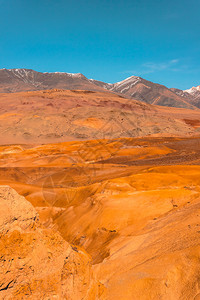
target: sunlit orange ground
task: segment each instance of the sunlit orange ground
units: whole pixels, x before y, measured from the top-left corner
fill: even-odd
[[[132,299],[136,300],[163,299],[169,300],[180,299],[200,299],[200,263],[200,138],[187,139],[175,138],[123,138],[112,140],[97,140],[81,142],[71,142],[38,146],[13,145],[0,147],[0,185],[9,185],[34,205],[39,213],[43,225],[47,227],[55,227],[69,243],[85,250],[92,257],[92,268],[96,279],[104,286],[105,292],[101,294],[99,299]],[[88,299],[94,299],[92,294]]]

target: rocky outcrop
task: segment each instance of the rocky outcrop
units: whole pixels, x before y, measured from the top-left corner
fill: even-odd
[[[8,186],[0,186],[0,299],[97,299],[101,294],[104,299],[103,293],[105,289],[93,279],[91,268],[90,258],[87,253],[76,247],[71,246],[56,232],[51,229],[45,229],[40,225],[38,215],[34,208],[24,197],[20,196],[12,189]]]
[[[0,186],[0,212],[1,210],[0,217],[0,234],[3,235],[7,234],[15,230],[21,231],[26,230],[33,228],[38,220],[38,216],[35,209],[33,207],[25,198],[17,194],[17,192],[13,190],[8,186]]]

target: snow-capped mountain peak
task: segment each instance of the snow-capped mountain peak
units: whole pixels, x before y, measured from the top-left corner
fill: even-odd
[[[141,81],[141,78],[137,76],[131,76],[119,82],[113,84],[112,88],[110,89],[116,92],[118,92],[123,93],[131,89],[138,83]]]
[[[200,92],[200,86],[196,86],[198,87],[193,87],[189,89],[183,91],[186,92],[193,95]]]
[[[140,81],[140,77],[136,76],[131,76],[121,81],[114,84],[116,86],[126,84],[132,82],[133,83],[137,83],[138,81],[139,79]]]
[[[53,74],[62,75],[66,75],[70,77],[76,78],[80,78],[84,76],[82,73],[75,73],[61,72],[44,72],[44,74]]]

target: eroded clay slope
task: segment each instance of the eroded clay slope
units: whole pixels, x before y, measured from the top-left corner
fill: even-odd
[[[199,280],[200,240],[200,138],[148,138],[124,139],[98,140],[44,145],[33,147],[20,145],[0,147],[0,184],[8,184],[14,188],[32,204],[39,215],[45,230],[32,219],[35,213],[31,214],[31,223],[35,225],[35,229],[24,229],[19,233],[20,239],[15,239],[7,250],[19,245],[24,246],[25,241],[29,241],[26,234],[35,232],[36,244],[31,240],[30,244],[41,249],[48,249],[59,258],[59,266],[65,261],[65,251],[72,253],[77,268],[71,270],[67,268],[67,278],[76,278],[78,289],[75,299],[81,299],[79,295],[84,295],[85,299],[95,299],[155,300],[159,299],[168,300],[197,300],[200,296]],[[47,277],[43,276],[43,284],[50,282],[54,289],[62,293],[62,278],[57,268],[57,272],[52,283],[48,276],[49,268],[47,273]],[[27,255],[34,267],[40,264],[30,250]],[[46,235],[51,236],[53,231],[57,239],[53,247]],[[91,259],[91,270],[88,266],[88,254]],[[41,232],[42,242],[38,236],[38,226]],[[6,238],[8,244],[14,238]],[[85,289],[81,286],[83,282],[87,283]],[[16,259],[22,255],[16,252]],[[53,265],[58,263],[53,257]],[[44,262],[48,261],[44,253]],[[54,288],[55,278],[57,283]],[[73,245],[74,251],[69,245]],[[33,250],[37,253],[41,250]],[[63,255],[59,254],[62,249]],[[21,277],[22,281],[27,279]],[[49,292],[48,287],[45,292]]]

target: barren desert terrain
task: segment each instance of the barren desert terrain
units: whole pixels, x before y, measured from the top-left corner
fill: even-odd
[[[200,37],[200,0],[181,0],[145,1],[124,0],[112,1],[104,0],[72,1],[0,0],[0,300],[200,300]]]
[[[0,144],[36,144],[72,141],[77,140],[88,140],[109,138],[153,136],[195,136],[200,134],[200,110],[196,108],[192,110],[179,108],[170,108],[146,104],[136,100],[130,99],[108,92],[100,92],[77,90],[61,90],[56,89],[40,91],[0,94]]]
[[[0,147],[0,167],[1,204],[6,203],[1,220],[1,247],[4,251],[1,258],[2,269],[0,294],[2,299],[23,299],[27,297],[34,299],[55,299],[196,299],[200,296],[199,280],[200,238],[200,165],[200,138],[160,137],[150,138],[125,138],[57,143],[38,146],[26,145],[5,145]],[[15,198],[15,214],[8,199]],[[10,211],[10,220],[3,217]]]
[[[0,299],[40,299],[129,300],[176,300],[196,300],[200,298],[199,276],[200,244],[200,134],[200,109],[190,110],[155,106],[124,98],[112,93],[74,90],[49,90],[42,91],[1,94],[0,135],[1,139],[0,152],[0,238],[1,250]]]

